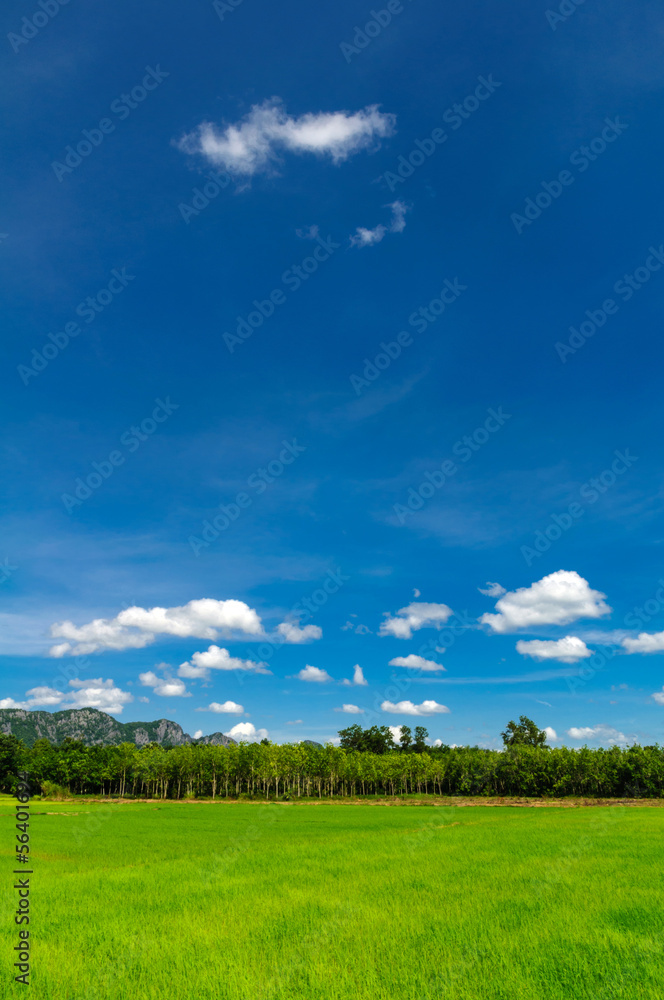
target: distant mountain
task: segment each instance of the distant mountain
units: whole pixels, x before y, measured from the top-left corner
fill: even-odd
[[[185,733],[179,724],[165,719],[149,722],[121,723],[104,712],[91,708],[67,710],[53,713],[42,711],[28,711],[20,709],[0,709],[0,732],[7,735],[12,734],[31,747],[37,739],[44,738],[55,744],[60,743],[67,737],[81,741],[86,745],[115,745],[125,742],[132,742],[139,746],[152,742],[162,745],[203,744],[227,745],[237,743],[233,739],[219,732],[196,739]]]

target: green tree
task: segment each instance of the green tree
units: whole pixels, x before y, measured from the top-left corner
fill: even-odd
[[[400,734],[399,743],[402,752],[407,753],[412,749],[412,732],[409,726],[400,726]]]
[[[416,753],[425,753],[428,749],[426,742],[429,736],[428,730],[422,726],[416,726],[414,732],[414,740],[412,750]]]
[[[524,715],[520,715],[518,724],[511,720],[508,724],[505,731],[501,733],[502,738],[505,746],[524,746],[540,747],[546,744],[547,737],[545,732],[539,729],[533,721]]]

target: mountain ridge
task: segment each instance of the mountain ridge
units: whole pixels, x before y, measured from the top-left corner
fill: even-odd
[[[184,732],[179,724],[167,719],[161,719],[150,722],[134,722],[122,723],[106,713],[94,708],[66,709],[53,713],[42,710],[0,709],[0,732],[6,735],[14,735],[31,747],[36,740],[44,738],[57,745],[67,738],[79,740],[88,746],[101,745],[117,745],[123,742],[132,742],[139,747],[151,742],[165,745],[205,744],[224,745],[234,744],[238,741],[218,732],[197,739]]]

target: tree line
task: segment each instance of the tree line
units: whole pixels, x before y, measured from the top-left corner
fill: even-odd
[[[232,797],[243,795],[265,798],[330,797],[378,795],[425,794],[460,796],[512,796],[661,797],[664,793],[664,748],[657,745],[601,748],[546,747],[536,726],[530,734],[513,722],[503,735],[503,750],[476,747],[418,747],[419,740],[404,740],[404,745],[386,742],[369,747],[361,744],[378,740],[376,733],[356,727],[341,731],[341,745],[242,743],[227,746],[192,744],[169,747],[153,743],[140,747],[128,742],[115,746],[89,746],[69,738],[57,746],[42,738],[29,748],[13,736],[0,736],[0,788],[11,793],[19,770],[29,771],[35,792],[81,794],[145,798]]]

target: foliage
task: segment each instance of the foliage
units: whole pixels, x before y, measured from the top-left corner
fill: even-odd
[[[657,746],[600,749],[534,746],[517,742],[500,751],[473,747],[428,747],[426,752],[416,752],[421,733],[406,749],[385,749],[385,734],[375,728],[364,733],[379,750],[357,750],[358,726],[344,731],[348,746],[258,743],[223,746],[201,744],[166,747],[153,743],[140,747],[126,741],[118,746],[88,746],[70,738],[57,746],[42,738],[31,748],[0,738],[0,785],[9,790],[18,765],[29,771],[37,788],[50,782],[68,789],[70,793],[160,798],[253,796],[271,798],[287,795],[293,798],[412,794],[508,796],[575,796],[661,798],[664,794],[664,748]]]
[[[518,745],[540,747],[546,744],[547,736],[545,731],[540,730],[532,720],[521,714],[518,724],[513,721],[509,722],[506,729],[501,735],[505,746],[516,746]]]

